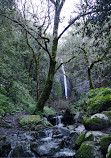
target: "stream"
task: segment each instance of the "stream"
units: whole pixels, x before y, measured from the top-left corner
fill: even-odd
[[[67,129],[69,128],[64,127],[64,123],[62,121],[63,117],[61,114],[60,116],[56,116],[52,118],[55,120],[55,126],[51,128],[47,129],[49,128],[36,132],[38,131],[31,131],[24,133],[20,133],[16,135],[16,133],[13,137],[13,139],[11,142],[11,149],[7,157],[9,158],[18,157],[30,157],[37,158],[60,157],[74,157],[75,153],[74,146],[75,148],[74,136],[71,135],[71,130]]]

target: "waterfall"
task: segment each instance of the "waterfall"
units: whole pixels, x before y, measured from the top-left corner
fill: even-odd
[[[59,127],[63,127],[64,125],[61,121],[61,119],[64,117],[62,115],[54,117],[56,120],[56,126]]]
[[[62,64],[62,70],[64,78],[64,83],[65,95],[66,100],[68,97],[68,93],[67,88],[68,90],[67,86],[67,82],[66,75],[64,68],[64,65]],[[63,63],[62,59],[61,60],[61,64],[62,62]]]

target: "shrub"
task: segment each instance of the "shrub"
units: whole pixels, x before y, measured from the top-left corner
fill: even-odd
[[[48,116],[49,115],[55,115],[56,114],[55,110],[51,107],[50,108],[47,106],[44,107],[44,113],[43,111],[44,115]]]
[[[94,90],[91,90],[87,95],[89,99],[88,98],[87,105],[87,109],[90,114],[94,114],[98,112],[100,112],[104,110],[107,110],[111,105],[111,88],[102,88],[98,89],[98,88]]]

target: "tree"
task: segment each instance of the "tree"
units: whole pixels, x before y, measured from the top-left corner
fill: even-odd
[[[46,52],[47,52],[49,59],[49,67],[48,74],[46,79],[45,86],[43,90],[38,99],[36,109],[34,113],[37,113],[37,111],[43,111],[44,106],[50,95],[53,83],[54,76],[56,72],[60,67],[63,63],[62,63],[56,67],[57,63],[56,59],[57,53],[57,49],[59,40],[61,37],[69,28],[73,24],[82,17],[89,15],[93,12],[94,14],[95,10],[88,10],[87,12],[79,13],[75,18],[71,19],[68,25],[58,36],[58,30],[60,22],[60,14],[62,9],[65,2],[65,0],[48,0],[48,7],[47,16],[45,16],[42,24],[40,24],[37,20],[40,18],[36,16],[38,15],[32,14],[30,14],[30,16],[34,19],[30,21],[27,17],[23,17],[22,14],[19,14],[19,16],[11,17],[9,15],[5,14],[0,14],[3,16],[9,19],[15,23],[19,26],[27,33],[27,37],[29,38],[33,38],[41,48],[42,49]],[[47,18],[50,19],[49,12],[49,5],[53,6],[55,14],[54,15],[53,33],[52,37],[51,46],[50,50],[49,47],[49,43],[50,41],[46,34],[46,29],[48,28],[49,24]],[[64,63],[66,63],[70,61],[76,57],[74,55],[73,57]],[[42,34],[40,34],[41,27],[42,28],[44,28]],[[23,12],[26,10],[24,6]],[[29,11],[28,14],[29,15]]]

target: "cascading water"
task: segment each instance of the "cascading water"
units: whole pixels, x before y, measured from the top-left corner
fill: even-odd
[[[56,120],[56,126],[59,127],[63,127],[64,125],[61,121],[61,119],[64,117],[62,115],[54,117]]]
[[[46,130],[45,133],[46,137],[41,139],[43,140],[41,141],[47,141],[52,139],[53,134],[53,130]]]
[[[67,81],[66,74],[64,69],[64,65],[62,64],[62,70],[64,78],[64,83],[65,95],[66,100],[68,97],[68,90],[66,89],[68,89],[67,85]],[[61,60],[61,64],[62,62],[63,63],[62,59]]]

